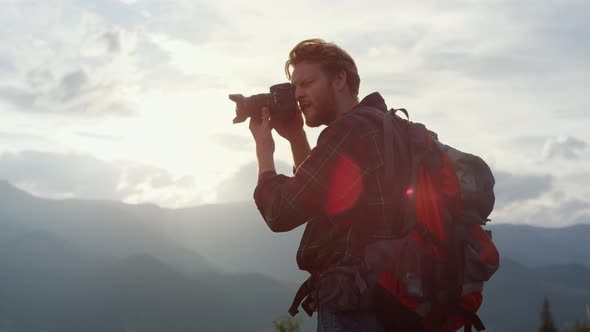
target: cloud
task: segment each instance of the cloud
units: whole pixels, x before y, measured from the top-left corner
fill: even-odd
[[[225,148],[230,150],[239,152],[248,151],[252,151],[255,144],[254,143],[251,137],[241,135],[225,133],[220,133],[212,135],[211,140],[215,143]]]
[[[55,94],[58,99],[63,102],[71,101],[73,99],[81,95],[85,92],[84,90],[88,87],[89,83],[88,75],[86,73],[82,68],[77,70],[66,74],[61,78],[59,85],[55,88]]]
[[[303,0],[299,16],[284,16],[284,9],[270,1],[236,3],[177,0],[165,2],[154,0],[93,2],[76,0],[57,5],[14,1],[6,4],[0,19],[13,29],[0,32],[4,42],[0,47],[0,98],[5,131],[36,133],[61,145],[54,147],[28,143],[26,149],[75,149],[100,153],[105,157],[126,155],[148,159],[130,142],[151,134],[149,149],[169,166],[199,164],[199,157],[185,156],[189,148],[168,148],[175,139],[183,147],[198,136],[200,146],[207,146],[207,155],[221,151],[226,158],[211,158],[212,168],[226,175],[228,165],[235,168],[249,160],[237,152],[251,149],[252,140],[235,134],[250,134],[229,127],[232,107],[226,93],[239,92],[249,94],[265,91],[270,84],[285,79],[281,69],[290,48],[300,40],[317,36],[338,43],[356,59],[361,75],[361,93],[381,91],[390,106],[409,108],[412,121],[423,121],[448,143],[480,154],[508,174],[498,174],[498,206],[510,206],[510,202],[528,204],[560,186],[555,180],[583,163],[570,163],[557,168],[549,162],[538,162],[540,158],[573,160],[585,158],[588,148],[577,143],[552,141],[546,134],[557,128],[578,140],[590,143],[583,130],[590,124],[585,113],[590,43],[584,43],[589,26],[587,1],[554,2],[541,6],[533,0],[484,2],[454,1],[420,3],[383,2],[379,8],[372,6],[359,7],[350,2],[339,3],[337,17],[325,17],[325,10],[333,10],[333,4]],[[171,181],[154,170],[147,172],[152,176],[141,184],[151,188]],[[11,140],[3,148],[13,150],[24,148]],[[122,138],[125,144],[106,144],[89,139],[115,141]],[[339,20],[358,22],[355,26],[332,24]],[[110,116],[133,115],[138,118],[114,119]],[[163,122],[164,115],[181,121]],[[540,175],[527,174],[533,167]],[[501,144],[514,140],[513,147]],[[139,130],[127,131],[130,124]]]
[[[229,24],[224,17],[223,13],[203,1],[180,1],[172,2],[146,1],[144,6],[140,1],[134,6],[139,10],[146,10],[153,13],[157,13],[157,15],[153,15],[147,23],[147,28],[151,31],[165,33],[198,44],[214,40],[216,35],[225,29]]]
[[[15,140],[13,141],[24,140],[40,142],[44,140],[43,136],[27,134],[18,132],[6,132],[0,131],[0,139],[3,140]]]
[[[429,48],[423,53],[426,66],[435,70],[449,70],[458,72],[476,80],[505,80],[517,77],[535,80],[555,78],[557,72],[571,72],[589,64],[590,46],[581,42],[590,28],[590,22],[586,13],[590,7],[589,3],[581,1],[554,2],[540,9],[536,1],[522,1],[511,3],[504,1],[498,1],[476,6],[465,6],[463,10],[471,15],[463,16],[469,21],[487,22],[480,25],[481,29],[487,26],[488,33],[484,38],[476,34],[480,29],[465,29],[454,38],[441,38],[435,48]]]
[[[109,53],[117,53],[121,51],[121,41],[120,36],[118,31],[108,31],[101,35],[99,39],[101,41],[105,44],[106,48]]]
[[[582,140],[575,137],[560,137],[554,138],[554,137],[547,140],[543,149],[543,157],[546,159],[559,159],[576,160],[580,158],[580,154],[588,148],[588,143]]]
[[[3,100],[8,103],[14,105],[17,109],[21,111],[28,112],[32,110],[36,99],[38,98],[38,95],[27,90],[12,86],[0,86],[0,100]]]
[[[9,60],[2,57],[0,57],[0,74],[4,73],[2,72],[8,73],[12,72],[16,69],[13,63]]]
[[[72,198],[113,200],[134,203],[152,202],[171,207],[198,204],[201,200],[197,195],[197,186],[192,177],[188,176],[176,177],[163,169],[133,162],[121,161],[108,162],[97,159],[89,155],[73,154],[64,154],[29,150],[20,152],[4,153],[0,156],[0,177],[30,192],[44,197],[55,198]]]
[[[110,135],[101,134],[86,132],[77,132],[76,135],[95,139],[100,140],[104,140],[114,142],[121,142],[123,139],[123,137]]]
[[[528,55],[514,54],[504,49],[493,52],[483,54],[470,51],[436,51],[427,55],[428,59],[428,68],[434,70],[447,70],[462,73],[473,79],[480,80],[492,79],[499,80],[504,80],[513,76],[524,76],[550,74],[545,69],[547,65],[531,59]]]
[[[0,75],[0,101],[12,106],[7,110],[35,114],[51,114],[85,116],[121,115],[128,116],[137,112],[136,96],[128,92],[137,90],[137,79],[141,78],[140,70],[134,66],[136,62],[134,53],[142,20],[141,15],[137,14],[137,21],[132,20],[135,11],[124,4],[110,1],[93,4],[83,1],[68,1],[57,7],[43,4],[15,3],[6,4],[5,9],[0,15],[0,19],[13,27],[14,34],[0,34],[5,42],[0,48],[0,54],[6,54],[6,59],[16,67],[10,73]],[[115,24],[115,18],[130,19],[132,24]],[[21,20],[25,14],[28,20]]]
[[[0,85],[0,99],[14,106],[13,111],[29,113],[60,114],[65,114],[77,116],[103,116],[107,115],[126,116],[136,115],[136,108],[134,103],[118,97],[117,91],[121,88],[119,84],[113,83],[109,84],[91,80],[90,76],[85,68],[81,68],[65,73],[56,83],[53,79],[53,74],[49,71],[41,68],[28,71],[27,80],[30,88],[25,88],[12,85]]]
[[[42,88],[46,86],[54,81],[54,77],[52,72],[47,68],[43,67],[38,67],[31,70],[27,73],[26,80],[30,87],[34,89]]]
[[[496,190],[496,197],[498,201],[491,219],[498,222],[520,224],[524,223],[550,227],[559,227],[590,222],[590,201],[588,197],[589,190],[586,184],[590,178],[590,172],[569,173],[562,177],[537,174],[512,174],[505,172],[496,172],[497,185]]]
[[[529,224],[557,226],[566,226],[578,223],[587,223],[590,219],[587,218],[590,214],[590,201],[586,200],[572,198],[563,200],[559,204],[549,203],[536,203],[521,210],[514,210],[507,216],[508,222],[515,223],[522,223],[524,222]]]
[[[544,135],[530,135],[528,136],[523,136],[511,137],[507,138],[502,141],[502,146],[507,148],[511,148],[522,151],[523,149],[528,150],[541,150],[544,145],[549,138],[550,140],[550,136]]]
[[[504,171],[495,171],[494,174],[496,181],[495,189],[496,199],[495,209],[500,209],[507,205],[517,204],[529,200],[537,198],[551,190],[553,185],[553,177],[548,174],[543,175],[529,174],[514,174]]]

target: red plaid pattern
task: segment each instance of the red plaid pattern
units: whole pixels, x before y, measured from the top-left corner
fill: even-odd
[[[322,131],[314,148],[292,177],[272,172],[267,172],[261,175],[254,193],[254,198],[259,211],[271,230],[275,232],[289,231],[303,224],[307,223],[297,254],[297,262],[300,269],[308,271],[313,274],[320,273],[329,266],[359,263],[364,245],[375,240],[391,237],[396,233],[386,206],[389,202],[384,198],[383,188],[383,116],[387,108],[383,98],[377,93],[373,93],[362,100],[360,104],[352,111],[340,117]],[[371,106],[380,110],[361,109],[362,106]]]

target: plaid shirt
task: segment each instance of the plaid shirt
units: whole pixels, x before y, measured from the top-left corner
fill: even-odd
[[[393,237],[396,232],[388,206],[393,204],[383,191],[383,116],[388,108],[379,93],[373,93],[366,97],[351,111],[338,118],[322,131],[315,147],[304,162],[296,169],[293,178],[272,171],[266,172],[260,176],[254,194],[254,198],[259,211],[271,230],[275,232],[289,231],[307,222],[297,253],[298,267],[315,275],[332,266],[358,263],[361,259],[362,250],[366,244],[378,239]],[[366,109],[361,106],[371,106],[379,110]]]

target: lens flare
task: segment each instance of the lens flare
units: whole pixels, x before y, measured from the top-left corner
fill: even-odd
[[[341,155],[336,162],[331,178],[326,208],[327,214],[334,215],[348,210],[353,207],[363,190],[363,185],[361,172],[360,168],[354,160],[346,155]]]

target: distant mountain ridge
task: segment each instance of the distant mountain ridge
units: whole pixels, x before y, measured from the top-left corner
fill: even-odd
[[[590,268],[590,245],[586,244],[590,241],[590,224],[581,224],[569,226],[561,228],[549,228],[527,225],[499,224],[489,224],[488,229],[492,230],[494,241],[503,255],[510,257],[519,262],[531,267],[556,264],[580,264]]]
[[[212,272],[196,276],[180,273],[169,265],[148,254],[136,254],[120,259],[92,258],[78,252],[76,248],[49,233],[38,232],[21,238],[4,244],[0,259],[0,330],[21,332],[38,331],[74,332],[79,331],[95,332],[103,331],[122,332],[131,330],[140,331],[234,331],[238,330],[259,331],[272,331],[272,320],[283,314],[295,287],[263,276],[229,276]],[[256,299],[256,306],[248,305],[252,299]]]
[[[286,312],[297,285],[308,276],[296,268],[295,256],[303,227],[288,233],[271,233],[253,203],[209,205],[174,210],[161,208],[150,204],[134,205],[105,201],[71,200],[49,200],[37,198],[0,180],[0,300],[0,328],[21,332],[46,329],[50,331],[94,331],[83,324],[94,324],[97,330],[119,331],[124,328],[149,331],[148,325],[171,331],[214,329],[219,312],[230,313],[252,332],[272,327],[272,320]],[[535,330],[543,296],[549,296],[552,301],[556,322],[562,325],[583,317],[584,303],[590,303],[590,249],[586,242],[590,235],[590,225],[579,225],[557,229],[502,224],[489,226],[501,253],[501,269],[487,285],[481,315],[490,331]],[[313,328],[315,318],[305,320],[307,329]],[[221,330],[234,331],[237,325],[227,324]],[[80,320],[68,318],[65,311],[73,312]],[[197,316],[190,308],[197,308],[206,314]],[[23,322],[27,327],[11,328]]]

